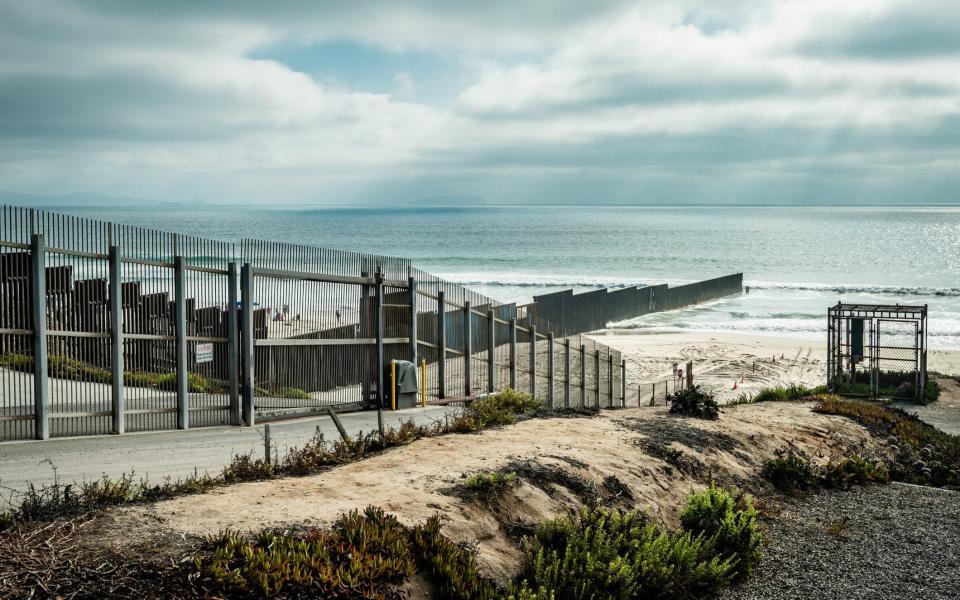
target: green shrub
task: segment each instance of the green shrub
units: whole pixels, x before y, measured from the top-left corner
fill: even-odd
[[[735,495],[711,483],[704,492],[688,495],[686,506],[681,514],[681,523],[684,529],[696,535],[701,535],[710,541],[714,549],[722,558],[734,560],[735,575],[739,580],[748,575],[760,557],[759,549],[762,539],[756,523],[757,514],[750,497],[742,493]]]
[[[928,404],[934,402],[939,399],[941,391],[940,384],[935,380],[929,378],[926,382],[923,397],[923,403]]]
[[[888,470],[883,463],[867,459],[855,454],[851,456],[828,464],[824,473],[824,483],[830,486],[844,488],[854,484],[873,483],[887,483],[890,478]]]
[[[454,432],[465,433],[478,431],[486,428],[514,424],[518,415],[532,413],[541,407],[541,402],[535,399],[529,394],[513,390],[509,388],[501,392],[476,399],[454,419],[451,428]]]
[[[410,545],[420,570],[433,582],[436,597],[469,600],[491,600],[502,597],[493,583],[479,574],[475,551],[455,544],[442,535],[439,516],[432,516],[425,524],[412,528],[410,535]]]
[[[713,395],[706,392],[699,386],[696,386],[673,393],[669,398],[671,404],[670,413],[679,414],[701,418],[710,419],[717,419],[719,416],[719,406],[715,400]]]
[[[814,407],[814,411],[825,414],[841,415],[850,418],[863,425],[874,435],[886,441],[894,460],[888,467],[890,478],[896,481],[960,490],[960,436],[950,435],[899,409],[864,401],[846,400],[835,395],[823,399]]]
[[[563,517],[541,524],[534,535],[524,541],[524,559],[512,596],[519,598],[596,599],[661,598],[704,597],[733,580],[735,559],[717,557],[710,540],[689,532],[667,533],[651,522],[645,514],[634,511],[626,512],[598,507],[582,509],[577,517]]]
[[[763,464],[762,475],[781,491],[788,493],[795,494],[813,489],[819,485],[820,481],[816,466],[803,454],[792,449],[786,450],[777,450],[776,457]]]
[[[482,471],[468,475],[462,485],[467,488],[479,492],[485,492],[493,490],[499,490],[515,486],[519,483],[516,473],[499,473],[495,471]]]

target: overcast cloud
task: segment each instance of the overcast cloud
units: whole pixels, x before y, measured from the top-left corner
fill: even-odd
[[[960,185],[960,2],[868,0],[829,1],[459,2],[261,2],[0,0],[0,189],[47,195],[84,192],[158,199],[270,203],[523,202],[957,202]]]

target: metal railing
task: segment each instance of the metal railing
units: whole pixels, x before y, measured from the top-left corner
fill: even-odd
[[[627,368],[618,351],[583,336],[555,337],[550,323],[413,267],[408,259],[252,240],[235,244],[23,208],[0,208],[0,441],[224,425],[251,425],[256,420],[334,406],[340,411],[388,406],[383,372],[393,359],[413,360],[424,374],[427,401],[446,402],[511,387],[534,394],[550,406],[617,406],[625,404]]]

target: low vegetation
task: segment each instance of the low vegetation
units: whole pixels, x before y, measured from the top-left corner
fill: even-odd
[[[885,440],[892,459],[889,468],[889,477],[896,481],[960,490],[960,437],[948,434],[901,410],[868,402],[831,397],[820,401],[813,409],[819,413],[846,416],[865,426],[872,434]]]
[[[820,395],[827,393],[827,386],[821,386],[809,388],[801,384],[794,384],[787,386],[781,386],[766,388],[761,390],[754,394],[741,393],[737,398],[731,401],[727,402],[727,406],[765,402],[782,401],[800,401],[813,399]]]
[[[355,437],[329,442],[319,430],[304,446],[290,449],[278,460],[269,462],[250,453],[237,455],[218,476],[197,473],[181,480],[166,480],[157,484],[125,474],[116,479],[105,477],[89,482],[62,485],[56,478],[54,484],[41,487],[29,485],[14,509],[0,513],[0,531],[18,522],[40,521],[79,514],[108,506],[153,501],[206,491],[220,485],[285,476],[304,476],[318,473],[337,466],[357,461],[391,448],[407,444],[424,437],[457,432],[474,432],[486,428],[514,422],[519,415],[535,411],[541,405],[527,394],[508,390],[476,402],[450,419],[420,426],[412,420],[405,421],[397,428],[387,428],[381,437],[378,432],[358,433]]]
[[[713,420],[719,418],[719,407],[713,395],[705,391],[699,386],[693,386],[676,392],[668,397],[671,406],[670,413]]]
[[[750,569],[757,559],[760,536],[756,528],[755,514],[748,498],[742,497],[741,510],[728,494],[710,486],[705,492],[688,497],[682,530],[670,533],[654,522],[644,513],[599,507],[583,508],[578,515],[560,518],[541,524],[533,536],[524,541],[524,561],[514,589],[515,597],[527,599],[646,598],[695,598],[709,596]]]
[[[825,467],[819,466],[798,450],[788,448],[777,452],[775,457],[765,463],[762,472],[763,476],[782,492],[797,495],[815,489],[824,487],[845,489],[853,485],[875,483],[887,483],[890,479],[889,471],[883,461],[866,458],[857,454],[830,461]]]
[[[878,394],[880,397],[910,400],[915,400],[915,391],[914,374],[910,372],[888,371],[877,371]],[[873,394],[868,373],[857,373],[853,381],[845,382],[838,386],[837,393],[852,396],[869,396]],[[927,404],[938,400],[941,391],[939,383],[933,377],[928,377],[923,390],[917,401],[922,404]]]

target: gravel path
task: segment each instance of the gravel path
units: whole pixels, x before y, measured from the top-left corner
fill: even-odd
[[[826,491],[800,498],[788,498],[770,502],[764,522],[767,541],[760,564],[750,579],[742,585],[724,591],[719,598],[775,599],[812,598],[864,599],[869,598],[914,598],[933,599],[960,598],[960,493],[896,483],[884,486],[867,486],[845,491]]]

